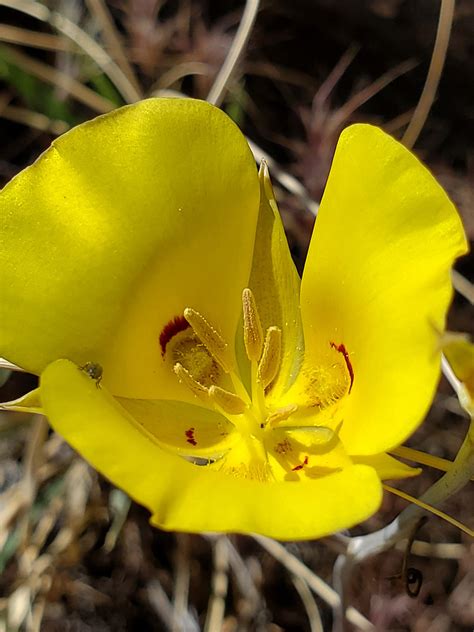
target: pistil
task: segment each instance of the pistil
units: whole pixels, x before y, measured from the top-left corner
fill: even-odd
[[[262,354],[263,346],[263,332],[253,293],[249,288],[244,288],[242,295],[244,331],[244,342],[247,355],[250,361],[258,362]]]

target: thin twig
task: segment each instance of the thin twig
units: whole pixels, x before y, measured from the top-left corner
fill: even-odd
[[[247,0],[241,20],[235,36],[224,63],[221,67],[206,100],[217,106],[221,104],[229,83],[248,42],[259,8],[259,0]]]
[[[441,0],[440,12],[439,17],[436,38],[432,53],[431,60],[423,90],[412,118],[401,141],[409,148],[413,147],[426,121],[435,98],[445,61],[450,38],[454,14],[455,4],[455,0]]]
[[[284,565],[291,573],[304,579],[310,588],[329,605],[334,608],[339,607],[341,602],[339,594],[296,557],[287,551],[285,547],[274,540],[258,535],[253,535],[253,537],[264,549]],[[364,631],[372,631],[375,629],[372,623],[353,607],[349,607],[346,612],[346,616],[348,621],[359,628]]]
[[[330,120],[330,126],[334,130],[341,126],[353,113],[376,94],[396,79],[414,69],[418,64],[417,60],[409,59],[392,68],[381,76],[368,86],[360,91],[347,101],[344,105],[340,107]]]
[[[313,97],[313,108],[321,109],[322,110],[334,89],[337,84],[341,79],[359,51],[360,47],[352,44],[344,53],[330,72],[321,84]]]

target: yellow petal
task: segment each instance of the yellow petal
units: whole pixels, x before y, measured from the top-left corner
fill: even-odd
[[[278,400],[282,392],[286,391],[295,378],[303,355],[304,346],[299,305],[300,280],[292,259],[274,195],[267,166],[262,164],[259,175],[260,183],[260,206],[255,243],[253,262],[249,285],[254,294],[258,311],[264,332],[271,326],[278,326],[282,332],[282,342],[280,370],[272,385],[268,395],[270,400]]]
[[[224,475],[209,468],[196,466],[159,448],[122,407],[105,391],[70,362],[62,360],[48,366],[41,377],[41,396],[45,410],[53,427],[93,465],[136,500],[152,510],[152,523],[165,529],[195,532],[208,531],[259,533],[282,539],[316,538],[358,523],[376,511],[381,501],[381,486],[374,469],[361,465],[349,467],[337,473],[303,483],[264,483]]]
[[[324,361],[330,344],[343,345],[354,374],[353,387],[341,415],[343,422],[340,435],[350,454],[374,454],[385,451],[402,442],[420,423],[432,399],[439,376],[440,357],[437,332],[444,328],[446,311],[452,296],[450,269],[455,258],[466,251],[466,242],[459,216],[447,196],[431,175],[409,151],[378,128],[366,125],[355,125],[345,130],[341,136],[317,219],[302,281],[302,313],[306,348],[314,365]]]
[[[0,409],[22,412],[27,412],[32,413],[43,414],[42,404],[40,398],[40,391],[38,387],[28,393],[14,400],[0,403]]]
[[[150,99],[115,111],[84,124],[65,134],[32,166],[20,173],[1,193],[0,200],[5,241],[0,257],[0,284],[2,288],[1,353],[25,369],[38,373],[55,358],[66,357],[81,365],[94,360],[104,367],[104,382],[114,394],[142,398],[185,398],[189,395],[161,359],[160,336],[166,324],[190,305],[218,326],[225,340],[233,342],[240,311],[240,291],[248,283],[259,200],[258,180],[254,161],[243,135],[223,112],[201,101],[186,99]]]
[[[316,426],[305,428],[278,427],[266,433],[266,444],[273,472],[278,480],[295,481],[305,477],[315,478],[327,475],[351,466],[353,462],[347,455],[345,450],[336,433],[329,428]]]
[[[382,453],[382,454],[363,456],[352,456],[352,461],[357,464],[363,464],[368,465],[374,468],[381,480],[392,479],[401,479],[415,476],[421,473],[421,468],[414,468],[409,466],[386,454]]]
[[[213,458],[226,452],[235,442],[235,428],[226,418],[211,410],[183,402],[166,400],[138,400],[123,398],[116,399],[139,425],[143,427],[144,432],[150,435],[163,447],[185,455],[201,456],[205,458]]]

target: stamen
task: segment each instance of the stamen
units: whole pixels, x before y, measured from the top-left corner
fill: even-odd
[[[262,384],[264,389],[271,384],[278,373],[280,367],[281,353],[281,340],[282,336],[280,328],[273,326],[268,328],[266,333],[262,356],[258,368],[258,379]]]
[[[245,288],[242,294],[244,328],[244,342],[248,358],[252,361],[258,362],[261,356],[263,347],[263,332],[254,296],[250,288]]]
[[[231,415],[243,414],[247,408],[245,402],[238,396],[220,387],[214,385],[209,388],[209,397],[225,412]]]
[[[191,373],[180,363],[176,363],[173,368],[174,371],[180,382],[186,386],[192,391],[194,395],[205,401],[208,401],[209,392],[207,388],[205,387],[192,377]]]
[[[298,408],[296,404],[290,404],[277,410],[272,413],[267,417],[266,422],[270,426],[276,426],[279,422],[287,420],[292,414],[296,412]]]
[[[184,317],[191,326],[195,333],[207,349],[212,356],[220,365],[226,373],[230,373],[233,369],[233,361],[227,344],[221,336],[199,312],[191,308],[184,309]]]

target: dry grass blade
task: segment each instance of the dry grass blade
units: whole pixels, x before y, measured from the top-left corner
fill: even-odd
[[[177,534],[176,568],[176,572],[174,584],[173,607],[173,624],[172,628],[173,632],[180,632],[183,628],[192,632],[199,629],[195,621],[188,610],[189,583],[190,581],[190,550],[189,548],[190,542],[188,534]]]
[[[15,485],[3,493],[0,497],[0,548],[5,541],[8,534],[9,526],[16,516],[30,506],[34,500],[37,487],[37,472],[42,459],[42,449],[44,441],[46,437],[48,426],[45,418],[41,415],[34,415],[34,423],[31,429],[24,458],[24,470],[22,479]]]
[[[46,50],[57,51],[71,51],[71,43],[63,38],[56,35],[52,35],[29,30],[9,25],[0,24],[0,41]]]
[[[36,415],[27,446],[24,461],[24,475],[25,485],[31,498],[33,498],[36,492],[37,484],[36,474],[42,461],[42,450],[48,431],[48,424],[44,415]]]
[[[324,632],[323,626],[318,607],[306,582],[298,576],[293,576],[292,581],[304,605],[308,618],[311,632]]]
[[[453,285],[456,291],[460,294],[474,306],[474,285],[467,279],[458,272],[456,270],[452,270],[451,275]]]
[[[221,536],[227,550],[230,569],[232,570],[233,577],[239,590],[242,595],[245,606],[240,612],[240,617],[248,621],[254,618],[261,605],[261,594],[257,587],[248,567],[239,552],[235,547],[227,536]]]
[[[394,135],[402,128],[406,127],[410,121],[412,117],[414,112],[414,107],[409,110],[404,112],[390,120],[384,123],[383,127],[386,132],[390,134]]]
[[[411,553],[416,556],[429,558],[434,557],[439,559],[456,560],[462,560],[467,553],[467,549],[463,544],[457,543],[431,543],[418,540],[414,540],[411,547]],[[406,549],[406,543],[404,541],[397,543],[396,548],[403,551]]]
[[[24,372],[24,369],[23,369],[3,358],[0,358],[0,368],[3,369],[7,369],[13,371],[17,371]],[[0,117],[2,114],[3,110],[0,106]]]
[[[210,597],[207,615],[204,627],[204,632],[211,632],[222,629],[225,611],[225,604],[228,588],[229,553],[224,535],[216,539],[214,543],[214,556],[213,554],[214,569],[212,581],[212,592]]]
[[[236,68],[238,63],[242,56],[249,39],[259,8],[259,0],[247,0],[242,18],[226,59],[223,64],[208,95],[207,100],[218,107],[222,102],[228,85]]]
[[[49,24],[73,42],[86,53],[109,78],[127,102],[131,103],[140,100],[140,96],[128,79],[103,48],[97,43],[82,29],[56,11],[53,11],[33,0],[0,0],[0,6],[6,6],[31,16],[41,21]]]
[[[194,75],[200,75],[205,76],[210,73],[210,67],[207,63],[190,61],[173,66],[170,70],[162,74],[154,87],[152,88],[151,93],[158,92],[169,89],[173,84],[187,76]]]
[[[101,96],[69,75],[58,70],[42,62],[36,60],[25,54],[15,50],[11,47],[5,47],[8,52],[8,59],[13,63],[26,72],[35,76],[39,79],[62,89],[78,101],[86,105],[98,113],[103,113],[108,112],[115,108],[115,104],[107,99]]]
[[[401,141],[409,148],[413,147],[426,121],[435,98],[445,61],[450,38],[455,6],[455,0],[441,0],[441,4],[436,38],[432,53],[430,65],[423,90],[413,116]]]
[[[69,126],[66,122],[59,120],[54,120],[42,114],[24,108],[13,106],[6,106],[0,111],[0,116],[5,119],[25,125],[37,130],[46,132],[55,135],[60,135],[68,131]]]
[[[166,630],[172,630],[173,626],[173,608],[169,599],[161,584],[158,580],[153,580],[146,586],[146,592],[149,603],[164,625]]]
[[[120,37],[115,27],[113,20],[107,7],[103,0],[85,0],[90,10],[96,19],[101,29],[105,43],[108,47],[111,56],[120,68],[131,84],[138,95],[142,98],[143,93],[127,56],[124,51]]]
[[[262,536],[254,535],[253,538],[269,553],[279,561],[294,575],[300,577],[305,580],[309,587],[322,599],[334,609],[338,608],[341,602],[341,599],[338,593],[313,572],[302,562],[296,557],[287,551],[285,547],[278,542]],[[346,611],[346,616],[348,621],[363,631],[369,631],[373,632],[375,629],[372,623],[358,611],[352,607],[348,607]]]

